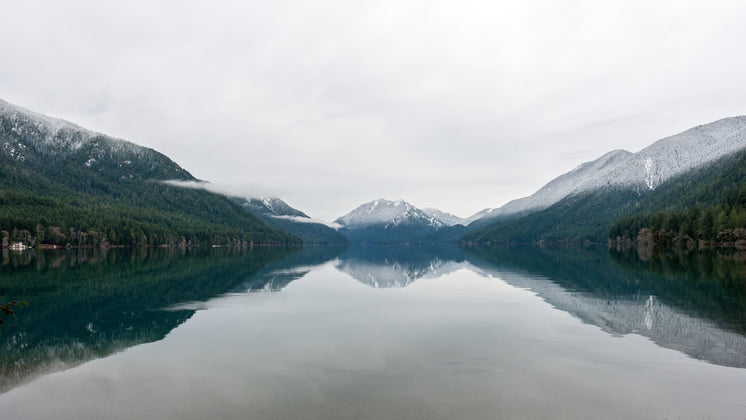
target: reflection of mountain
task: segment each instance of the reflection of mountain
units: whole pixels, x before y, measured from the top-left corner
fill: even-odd
[[[31,305],[18,311],[18,320],[5,323],[0,338],[0,393],[46,372],[67,368],[92,359],[99,358],[135,345],[159,340],[193,315],[195,308],[177,305],[186,302],[200,302],[231,290],[279,290],[301,274],[292,270],[292,266],[317,263],[337,255],[330,251],[292,250],[273,248],[255,248],[249,251],[223,248],[186,251],[155,249],[26,253],[18,256],[9,256],[0,267],[0,300],[20,299],[28,301]]]
[[[307,246],[296,252],[268,265],[255,275],[248,281],[239,286],[240,291],[278,291],[282,289],[291,282],[302,277],[308,273],[312,267],[333,259],[337,257],[346,250],[346,247],[340,246]]]
[[[537,247],[494,247],[468,249],[469,261],[484,272],[500,278],[513,286],[531,290],[555,307],[566,312],[611,334],[620,335],[635,333],[648,337],[660,346],[681,351],[695,358],[726,366],[746,367],[746,337],[744,331],[746,291],[729,280],[715,277],[700,278],[692,270],[667,275],[628,265],[615,264],[606,249],[579,250],[542,249]],[[709,258],[709,265],[736,263]]]
[[[437,277],[455,270],[460,267],[465,258],[463,252],[459,247],[436,246],[370,246],[368,247],[352,247],[338,259],[337,268],[347,273],[360,282],[376,288],[405,287],[421,277]]]

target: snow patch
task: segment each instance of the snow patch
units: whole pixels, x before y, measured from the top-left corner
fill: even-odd
[[[653,161],[651,157],[647,157],[645,160],[644,165],[646,174],[644,182],[649,189],[654,189],[654,184],[652,172],[653,166]]]

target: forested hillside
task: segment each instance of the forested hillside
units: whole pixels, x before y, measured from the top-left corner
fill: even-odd
[[[514,242],[561,241],[583,241],[606,242],[610,235],[615,238],[622,232],[632,228],[630,224],[635,215],[641,214],[635,222],[635,227],[640,227],[641,220],[660,212],[665,213],[688,212],[695,206],[703,211],[707,207],[720,205],[727,195],[746,184],[746,151],[740,151],[709,164],[668,180],[653,190],[632,190],[620,188],[608,188],[569,196],[548,208],[519,219],[492,225],[465,235],[463,241],[503,243]],[[612,232],[612,227],[621,219],[623,223]],[[713,208],[713,215],[718,216]]]
[[[99,246],[103,245],[138,246],[204,244],[299,243],[300,239],[267,226],[228,198],[205,191],[175,187],[159,182],[170,179],[195,180],[193,176],[164,155],[153,150],[87,130],[65,121],[49,118],[0,101],[0,229],[4,246],[10,241],[22,241],[31,246],[42,245]]]
[[[610,232],[610,239],[618,243],[634,240],[639,242],[665,246],[693,246],[701,243],[718,246],[741,246],[746,245],[746,183],[739,188],[727,189],[721,204],[703,208],[696,204],[685,209],[659,211],[653,214],[649,213],[639,213],[622,219],[613,225]]]

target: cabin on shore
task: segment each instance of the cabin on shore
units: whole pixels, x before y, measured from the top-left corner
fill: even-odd
[[[10,250],[26,250],[27,248],[27,246],[21,242],[14,242],[9,246]]]

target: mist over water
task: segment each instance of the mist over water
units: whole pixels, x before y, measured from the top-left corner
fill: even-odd
[[[0,298],[30,301],[0,332],[0,412],[9,418],[344,418],[741,418],[746,416],[746,293],[743,262],[707,254],[640,259],[635,255],[592,249],[413,247],[308,248],[291,250],[265,249],[244,250],[214,249],[185,251],[137,250],[42,252],[6,255],[0,265]]]

